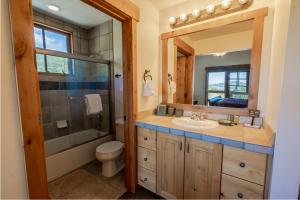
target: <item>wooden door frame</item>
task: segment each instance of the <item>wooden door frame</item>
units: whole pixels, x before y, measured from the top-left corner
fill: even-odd
[[[174,65],[173,70],[174,70],[173,74],[173,78],[176,82],[177,80],[177,53],[178,51],[184,55],[186,56],[187,69],[189,70],[188,75],[187,82],[185,83],[187,88],[187,97],[185,97],[185,101],[191,102],[192,104],[192,91],[193,75],[194,63],[195,51],[193,47],[192,47],[188,44],[178,37],[175,37],[173,47],[174,45]],[[176,92],[173,96],[173,103],[176,103],[177,101],[176,96]]]
[[[263,40],[264,24],[264,20],[268,13],[269,9],[270,8],[266,7],[255,10],[244,12],[239,13],[228,16],[224,16],[220,18],[214,20],[201,23],[191,26],[184,28],[179,29],[161,34],[162,46],[162,103],[168,104],[168,41],[169,39],[194,33],[223,26],[246,21],[253,20],[253,39],[251,65],[250,74],[249,97],[248,104],[248,108],[244,109],[238,108],[210,107],[203,105],[174,104],[169,104],[178,108],[189,110],[197,110],[201,109],[203,112],[220,113],[224,114],[245,115],[249,115],[249,109],[257,109],[258,99],[259,81],[260,77],[261,57]]]
[[[22,127],[26,167],[28,185],[29,193],[29,197],[35,199],[37,198],[42,199],[49,198],[48,193],[48,187],[44,149],[44,137],[41,116],[41,103],[40,96],[39,79],[35,64],[35,51],[33,29],[34,22],[33,17],[31,0],[9,0],[10,11],[15,61],[18,86],[19,99]],[[129,0],[82,0],[82,1],[115,18],[122,22],[123,36],[123,53],[124,93],[124,112],[126,117],[124,130],[125,136],[125,174],[126,186],[129,191],[134,192],[137,184],[136,165],[136,133],[135,122],[137,111],[137,23],[139,20],[139,8]]]

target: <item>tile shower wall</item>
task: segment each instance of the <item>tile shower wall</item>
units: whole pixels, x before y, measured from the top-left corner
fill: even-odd
[[[103,64],[74,60],[74,74],[69,76],[45,75],[39,74],[40,82],[43,120],[45,140],[59,137],[83,130],[92,128],[96,128],[104,132],[109,132],[109,102],[108,77],[109,75],[108,66]],[[73,36],[73,50],[74,54],[78,54],[111,60],[113,59],[112,48],[112,21],[105,22],[94,28],[88,30],[60,19],[55,18],[35,10],[34,15],[34,21],[47,25],[71,32]],[[86,116],[85,105],[83,97],[86,94],[100,94],[102,99],[103,109],[100,118],[96,116]],[[56,122],[61,120],[67,120],[68,128],[57,129]]]

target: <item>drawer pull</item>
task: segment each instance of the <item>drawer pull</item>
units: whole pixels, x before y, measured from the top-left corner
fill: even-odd
[[[146,176],[145,178],[140,180],[143,182],[147,182],[148,180],[148,178]]]
[[[237,193],[237,197],[241,199],[244,197],[243,194],[244,193],[239,193],[241,192]]]
[[[180,143],[180,152],[182,149],[182,145],[183,145],[181,140]]]
[[[144,137],[144,141],[147,141],[149,139],[146,137]]]
[[[243,162],[241,162],[240,165],[241,168],[243,168],[247,165]]]
[[[147,161],[149,159],[145,158],[144,157],[144,161]]]

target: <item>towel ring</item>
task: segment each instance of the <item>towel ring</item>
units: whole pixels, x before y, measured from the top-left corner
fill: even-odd
[[[150,73],[150,70],[145,70],[143,77],[144,77],[144,80],[146,83],[146,79],[149,77],[151,80],[152,82],[152,77]]]

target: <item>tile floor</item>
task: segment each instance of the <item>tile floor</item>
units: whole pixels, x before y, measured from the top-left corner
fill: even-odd
[[[49,183],[49,192],[50,198],[55,199],[117,199],[121,197],[126,191],[124,176],[124,170],[113,177],[109,178],[103,177],[101,174],[101,165],[98,161],[94,161],[72,172]]]

